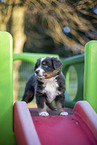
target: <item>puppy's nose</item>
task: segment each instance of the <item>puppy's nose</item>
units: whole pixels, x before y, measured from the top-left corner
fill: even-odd
[[[41,70],[36,70],[36,74],[38,74],[40,71]]]

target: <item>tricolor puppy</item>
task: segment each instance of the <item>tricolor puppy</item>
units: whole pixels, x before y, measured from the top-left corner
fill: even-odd
[[[36,99],[36,102],[38,107],[39,115],[40,116],[49,116],[49,115],[46,109],[46,104],[50,109],[55,110],[57,109],[58,113],[58,114],[63,115],[68,115],[68,113],[64,111],[64,107],[65,97],[64,92],[65,94],[65,80],[64,75],[63,75],[61,70],[62,66],[62,64],[60,60],[56,58],[46,57],[38,59],[34,67],[35,74],[32,75],[28,81],[26,85],[24,94],[22,100],[23,101],[25,101],[27,103],[31,101],[34,97],[35,95]],[[55,99],[56,107],[52,104],[53,99],[54,101]]]

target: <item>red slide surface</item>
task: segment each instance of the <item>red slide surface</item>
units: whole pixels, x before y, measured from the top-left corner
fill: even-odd
[[[52,144],[59,145],[84,145],[97,145],[97,115],[88,102],[84,101],[79,101],[75,106],[72,114],[70,114],[70,109],[69,109],[69,113],[70,115],[66,116],[59,116],[55,114],[57,113],[52,114],[52,110],[50,113],[49,111],[50,115],[49,117],[42,117],[36,116],[37,114],[36,109],[31,109],[30,112],[25,102],[17,102],[14,106],[14,130],[16,138],[18,145],[22,144],[23,145],[36,145],[40,144],[45,145],[54,145]],[[66,110],[67,112],[68,110],[68,109]]]
[[[73,115],[71,116],[64,117],[60,116],[44,117],[46,118],[40,117],[33,117],[34,124],[38,134],[40,140],[42,145],[60,145],[92,145],[94,144],[97,145],[93,136],[91,132],[87,126],[80,120],[81,119]]]

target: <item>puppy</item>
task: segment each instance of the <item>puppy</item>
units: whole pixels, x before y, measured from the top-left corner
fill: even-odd
[[[29,79],[26,85],[24,93],[22,100],[23,101],[25,101],[27,103],[31,101],[34,97],[35,95],[36,99],[36,102],[38,107],[39,115],[40,116],[49,116],[49,115],[46,109],[46,104],[50,109],[55,110],[57,109],[58,113],[58,114],[63,115],[68,115],[68,113],[64,111],[65,93],[65,80],[64,75],[63,75],[61,70],[62,66],[62,64],[60,60],[56,58],[46,57],[45,57],[43,58],[38,59],[34,67],[35,74],[32,75]],[[52,101],[55,100],[56,108],[52,103]]]

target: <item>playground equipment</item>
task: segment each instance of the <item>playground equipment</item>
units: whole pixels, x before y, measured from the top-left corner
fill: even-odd
[[[60,145],[66,144],[67,145],[77,145],[75,144],[84,145],[82,144],[89,145],[97,145],[97,104],[97,65],[97,60],[96,56],[97,52],[97,41],[91,41],[86,44],[85,55],[83,55],[62,60],[63,64],[63,73],[67,78],[68,69],[70,65],[74,66],[77,72],[78,78],[78,86],[77,93],[74,100],[70,100],[68,93],[66,93],[66,106],[70,107],[65,109],[69,112],[69,116],[57,116],[55,111],[53,112],[49,110],[50,116],[48,117],[39,117],[37,114],[37,109],[31,108],[33,109],[28,109],[28,105],[24,102],[18,101],[13,105],[13,82],[12,78],[13,72],[13,60],[18,60],[18,59],[22,60],[27,61],[34,64],[39,57],[47,56],[49,54],[30,54],[26,53],[20,54],[13,54],[12,49],[12,37],[9,33],[5,32],[0,32],[0,145],[16,145],[14,144],[22,145],[36,145],[40,144],[45,145],[53,144]],[[84,97],[83,94],[83,83],[84,85]],[[73,111],[69,109],[74,106]],[[85,101],[77,101],[79,100],[87,100]]]

